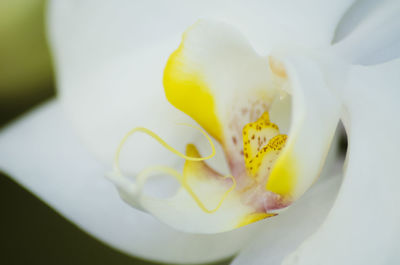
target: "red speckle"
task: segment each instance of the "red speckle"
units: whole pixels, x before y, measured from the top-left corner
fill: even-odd
[[[232,140],[235,145],[237,144],[237,140],[235,136],[234,137],[233,135]]]

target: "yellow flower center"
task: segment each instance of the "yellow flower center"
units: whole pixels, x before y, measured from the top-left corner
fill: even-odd
[[[283,134],[280,134],[278,126],[275,124],[270,122],[268,112],[265,112],[257,121],[245,125],[243,129],[243,135],[244,157],[247,174],[252,177],[256,178],[265,177],[270,171],[272,166],[279,154],[279,152],[284,146],[286,142],[287,136]]]

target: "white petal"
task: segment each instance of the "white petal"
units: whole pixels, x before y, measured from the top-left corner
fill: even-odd
[[[244,125],[257,119],[265,110],[255,114],[259,109],[269,105],[276,93],[272,83],[269,79],[268,65],[263,57],[257,55],[242,35],[230,25],[216,21],[200,20],[192,26],[183,34],[182,41],[179,47],[170,57],[164,72],[164,80],[165,94],[170,103],[196,120],[203,128],[223,145],[231,165],[236,168],[244,168],[242,138],[242,129]],[[164,222],[179,230],[197,233],[214,233],[227,231],[238,227],[242,220],[248,215],[256,211],[255,207],[242,203],[241,194],[234,189],[216,212],[210,213],[207,209],[214,209],[225,193],[231,187],[219,179],[220,175],[213,177],[211,172],[204,170],[197,172],[199,162],[194,162],[192,173],[187,176],[189,187],[198,195],[193,195],[186,186],[180,173],[158,172],[170,177],[176,176],[184,187],[175,194],[167,198],[160,198],[143,193],[142,189],[148,178],[142,179],[141,175],[137,176],[135,182],[131,181],[123,174],[114,173],[109,177],[117,187],[122,198],[134,207],[148,211]],[[197,204],[200,200],[206,206],[200,208]],[[242,114],[245,108],[247,113]]]
[[[400,96],[400,59],[385,64],[371,67],[353,67],[350,73],[347,85],[339,89],[344,101],[344,120],[349,139],[347,168],[342,186],[336,201],[328,217],[320,229],[287,258],[285,264],[309,265],[320,264],[341,264],[345,265],[378,264],[399,264],[400,260],[400,213],[398,209],[400,202],[398,160],[400,156],[400,125],[397,118],[399,110],[398,100]]]
[[[312,185],[319,175],[323,166],[339,120],[340,112],[340,103],[337,98],[331,91],[321,67],[320,63],[304,55],[291,55],[289,54],[281,57],[285,65],[290,85],[290,91],[292,103],[292,110],[290,130],[288,134],[288,140],[271,173],[266,188],[269,190],[294,199],[298,198]]]
[[[170,103],[196,120],[206,131],[217,139],[222,144],[231,163],[240,164],[244,166],[242,136],[243,126],[258,119],[268,108],[278,92],[275,84],[272,80],[266,58],[257,54],[238,30],[231,25],[219,21],[205,20],[200,20],[186,30],[183,35],[181,44],[168,60],[164,73],[164,80],[165,94]]]
[[[283,40],[295,41],[313,46],[330,43],[337,25],[342,16],[355,1],[351,0],[340,0],[336,1],[324,0],[289,0],[279,1],[269,0],[248,1],[244,0],[232,1],[215,1],[211,0],[193,1],[178,0],[162,1],[145,1],[139,2],[118,0],[113,2],[88,0],[74,1],[59,0],[50,2],[49,12],[50,24],[50,35],[57,57],[57,63],[66,64],[71,63],[80,68],[73,71],[78,74],[83,71],[88,70],[93,66],[135,49],[142,48],[169,38],[173,36],[178,44],[180,35],[186,28],[200,18],[225,19],[228,23],[232,23],[239,27],[247,36],[257,48],[264,49],[266,44],[271,47],[269,40],[274,44]]]
[[[400,19],[399,15],[400,9],[400,2],[396,0],[386,0],[384,1],[362,1],[347,15],[345,20],[350,20],[360,16],[360,10],[364,10],[364,18],[356,25],[354,30],[342,41],[335,45],[335,49],[345,58],[352,63],[362,64],[367,65],[381,63],[400,56]]]
[[[11,176],[18,182],[33,192],[66,217],[73,221],[80,227],[104,242],[129,254],[148,259],[172,263],[200,263],[213,261],[231,256],[244,246],[252,237],[258,228],[252,227],[218,235],[199,235],[182,233],[160,223],[151,216],[133,209],[121,201],[114,187],[103,176],[106,169],[102,166],[87,153],[77,139],[64,117],[58,102],[51,102],[38,109],[2,132],[0,136],[0,169]]]
[[[74,3],[70,2],[54,2],[50,9],[51,37],[56,55],[57,73],[61,97],[68,115],[87,147],[104,161],[111,162],[114,150],[122,136],[132,127],[141,126],[147,127],[158,133],[176,148],[182,149],[183,144],[194,141],[195,136],[190,133],[179,131],[172,127],[173,121],[185,121],[186,117],[175,109],[166,101],[161,84],[162,71],[166,58],[175,45],[180,28],[178,21],[183,24],[200,15],[223,17],[242,27],[246,33],[251,29],[259,29],[258,36],[263,36],[263,45],[270,41],[273,44],[296,40],[298,45],[306,45],[317,46],[329,43],[341,14],[348,8],[352,1],[340,1],[331,6],[328,2],[314,1],[302,2],[284,2],[277,4],[271,1],[261,6],[252,6],[251,10],[259,12],[249,15],[243,10],[244,1],[225,9],[206,4],[200,7],[188,5],[178,11],[185,16],[175,15],[171,21],[160,16],[152,23],[142,23],[143,14],[153,12],[153,5],[123,4],[116,6],[102,5],[95,2]],[[157,146],[148,141],[142,140],[125,149],[125,168],[134,173],[147,165],[159,162],[170,164],[176,161],[174,157],[158,151]],[[168,3],[160,9],[169,17],[174,3]],[[318,172],[318,168],[313,172],[302,171],[300,174],[314,176]],[[161,32],[160,37],[153,38],[148,35],[148,31],[156,35]],[[317,154],[323,157],[326,145]],[[257,18],[269,18],[261,23]],[[180,8],[183,2],[176,2]],[[262,35],[262,29],[269,27]],[[304,119],[300,114],[298,121]],[[104,17],[110,18],[104,23]],[[324,128],[329,131],[331,126]],[[320,145],[317,140],[314,145]],[[150,28],[141,27],[143,24]],[[310,19],[303,19],[303,15]],[[312,13],[309,6],[313,7]],[[90,22],[86,20],[91,17]]]
[[[182,44],[171,56],[167,64],[164,77],[165,92],[168,100],[178,108],[190,115],[212,135],[222,142],[232,166],[231,171],[235,178],[239,179],[235,170],[240,165],[244,166],[244,156],[237,147],[237,142],[242,143],[242,127],[253,120],[252,115],[242,113],[242,109],[247,109],[249,113],[255,108],[260,114],[267,110],[273,98],[277,96],[278,84],[286,84],[286,79],[282,77],[274,83],[266,58],[257,55],[240,34],[232,26],[218,22],[201,20],[187,30],[183,36]],[[289,203],[298,198],[313,184],[320,173],[330,146],[340,114],[340,105],[327,84],[319,64],[305,56],[281,55],[284,59],[292,102],[292,117],[288,140],[267,181],[266,189],[275,193]],[[189,196],[190,192],[184,189],[179,190],[176,195],[166,198],[149,197],[141,191],[146,179],[139,178],[134,182],[120,174],[112,174],[111,179],[118,188],[123,199],[133,206],[148,211],[161,220],[178,229],[185,231],[200,233],[214,233],[235,229],[244,217],[256,211],[256,205],[245,205],[240,186],[228,196],[219,210],[211,214],[197,207],[195,196]],[[218,203],[219,199],[229,187],[221,185],[212,176],[207,176],[189,186],[196,187],[203,200],[207,199],[212,210]],[[174,175],[181,179],[179,174],[173,172],[166,175]],[[289,108],[285,110],[290,117]]]
[[[243,204],[241,200],[240,193],[233,191],[228,195],[219,209],[214,213],[206,213],[199,207],[185,189],[181,188],[173,197],[166,199],[160,199],[154,196],[143,195],[140,199],[140,205],[153,215],[158,218],[163,222],[180,231],[186,231],[190,233],[201,233],[208,234],[219,233],[232,230],[239,227],[241,220],[254,212],[254,208]],[[229,188],[229,186],[220,186],[217,181],[206,181],[202,180],[197,182],[193,181],[191,185],[195,187],[195,191],[209,210],[215,208],[225,193]]]
[[[335,200],[341,185],[342,178],[343,160],[337,149],[343,132],[343,128],[339,127],[335,134],[334,143],[331,148],[320,179],[297,201],[286,211],[271,220],[266,224],[265,228],[250,244],[246,246],[234,260],[233,265],[243,264],[247,265],[268,264],[272,265],[281,263],[285,256],[287,255],[299,246],[301,242],[318,229],[318,227],[325,219]]]
[[[280,264],[284,257],[293,250],[308,236],[315,231],[325,218],[331,207],[339,189],[342,178],[338,175],[336,177],[332,176],[322,178],[300,199],[293,204],[288,210],[276,217],[271,219],[263,232],[248,246],[241,251],[238,257],[234,259],[233,265],[237,265],[241,264],[245,265],[268,264],[275,265]]]
[[[179,0],[175,3],[181,3],[180,16],[174,16],[174,3],[158,2],[141,2],[123,1],[119,2],[97,1],[53,1],[50,7],[50,37],[55,55],[58,90],[67,114],[86,146],[107,165],[111,163],[117,146],[124,135],[133,127],[144,126],[154,131],[177,149],[184,149],[186,142],[194,140],[193,134],[176,126],[176,122],[193,122],[185,115],[178,111],[166,101],[162,84],[162,76],[167,58],[178,43],[180,34],[188,24],[192,23],[197,19],[191,16],[194,11],[201,12],[201,8],[196,9],[196,5],[188,5]],[[177,157],[166,155],[152,139],[138,137],[134,142],[134,148],[124,148],[125,168],[136,173],[144,166],[162,161],[168,164],[175,162]],[[140,168],[131,161],[141,161]],[[165,20],[157,19],[163,14],[167,16]],[[151,150],[151,152],[140,153],[144,150]]]
[[[193,136],[183,138],[187,133],[179,134],[176,129],[171,127],[171,121],[184,121],[184,117],[166,102],[161,84],[162,70],[169,55],[178,45],[182,32],[201,17],[223,19],[237,26],[257,49],[263,53],[279,43],[297,41],[299,45],[319,46],[330,42],[339,19],[353,1],[349,0],[331,1],[310,0],[298,1],[260,1],[249,3],[249,1],[203,1],[199,2],[187,1],[95,1],[91,0],[73,1],[61,1],[51,1],[49,9],[49,35],[54,54],[59,93],[63,101],[68,115],[87,147],[106,163],[112,160],[115,147],[123,135],[132,127],[145,126],[158,132],[163,131],[163,137],[178,149],[183,139],[191,140]],[[132,161],[139,157],[137,153],[127,151],[126,158]],[[148,141],[140,141],[135,147],[142,149],[152,143]],[[165,157],[156,152],[156,160]],[[137,171],[137,167],[126,167],[132,171]],[[159,113],[166,113],[161,121]]]
[[[198,133],[194,130],[185,130],[175,123],[193,123],[192,120],[169,104],[165,97],[161,82],[164,65],[163,56],[169,50],[158,46],[124,56],[113,61],[107,61],[107,65],[103,68],[94,66],[92,71],[82,78],[78,75],[64,81],[63,74],[59,76],[59,84],[62,102],[69,118],[86,146],[105,164],[111,165],[115,151],[123,136],[134,127],[143,126],[157,133],[167,142],[175,148],[183,150],[187,142],[194,141]],[[161,148],[153,139],[143,135],[139,135],[131,139],[124,150],[122,165],[127,170],[136,173],[144,167],[162,162],[168,164],[176,163],[177,158]],[[69,68],[74,68],[76,64],[70,64]]]
[[[336,27],[343,15],[355,1],[349,0],[332,1],[328,0],[283,0],[281,1],[241,1],[233,11],[233,15],[227,15],[227,21],[236,25],[249,39],[258,52],[265,53],[272,48],[276,48],[280,46],[297,45],[312,48],[329,45],[333,39]]]

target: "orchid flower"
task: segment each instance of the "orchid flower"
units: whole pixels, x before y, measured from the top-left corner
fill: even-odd
[[[5,130],[0,137],[0,165],[2,169],[81,227],[103,241],[132,255],[164,262],[188,264],[210,262],[229,257],[240,251],[232,264],[396,264],[400,259],[398,255],[400,232],[399,194],[396,189],[400,182],[395,166],[396,158],[400,157],[399,124],[392,116],[398,108],[395,100],[399,95],[400,77],[399,43],[400,21],[397,17],[400,7],[397,1],[372,2],[358,1],[217,1],[120,2],[64,1],[52,1],[49,8],[49,34],[54,53],[59,94],[57,99],[40,107]],[[349,141],[343,181],[339,176],[325,176],[318,180],[339,120],[344,124]]]

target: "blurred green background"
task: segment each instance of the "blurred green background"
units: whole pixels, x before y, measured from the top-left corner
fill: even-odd
[[[21,187],[3,173],[0,172],[0,264],[55,264],[59,265],[68,264],[114,264],[155,264],[136,259],[128,256],[103,244],[84,232],[54,211],[28,191]],[[55,86],[49,50],[46,42],[45,29],[45,9],[46,1],[38,0],[0,0],[0,128],[4,127],[11,121],[41,102],[55,96]]]
[[[32,106],[54,95],[54,82],[52,72],[50,55],[46,43],[44,21],[44,15],[45,1],[37,0],[1,0],[0,4],[0,111],[1,115],[0,120],[2,126],[8,121]]]

